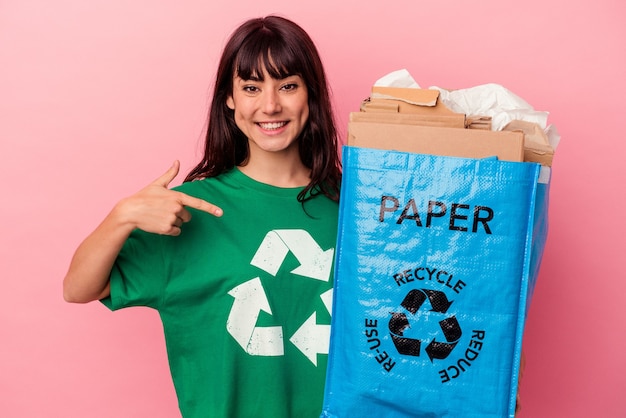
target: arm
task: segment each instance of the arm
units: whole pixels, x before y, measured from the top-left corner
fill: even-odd
[[[78,247],[73,257],[63,283],[63,295],[66,302],[84,303],[103,298],[109,295],[109,274],[116,258],[124,243],[133,229],[132,224],[123,221],[122,210],[119,203],[103,221]]]
[[[111,269],[124,243],[134,229],[138,228],[148,232],[176,236],[180,234],[182,224],[190,220],[191,216],[185,207],[192,207],[221,217],[221,209],[205,201],[168,189],[168,185],[177,176],[179,165],[177,160],[170,169],[159,178],[137,193],[120,201],[100,224],[78,247],[73,257],[63,283],[63,296],[67,302],[84,303],[100,299],[109,295],[109,277]]]

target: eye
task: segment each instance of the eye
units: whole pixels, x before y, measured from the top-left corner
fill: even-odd
[[[281,85],[281,90],[286,91],[292,91],[297,89],[298,88],[298,84],[296,83],[288,83],[282,86]]]
[[[255,93],[259,91],[258,87],[254,85],[244,85],[242,88],[243,91],[251,94]]]

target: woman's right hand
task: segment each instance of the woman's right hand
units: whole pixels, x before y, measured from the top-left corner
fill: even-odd
[[[178,175],[180,164],[176,160],[173,165],[162,175],[143,189],[133,195],[122,200],[117,204],[114,210],[123,222],[127,223],[134,228],[138,228],[147,232],[176,236],[180,234],[182,224],[191,220],[191,215],[186,207],[197,209],[216,216],[222,216],[222,209],[204,200],[196,198],[180,192],[169,189],[169,184]]]

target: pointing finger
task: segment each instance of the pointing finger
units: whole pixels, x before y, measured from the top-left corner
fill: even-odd
[[[180,192],[180,198],[179,202],[185,206],[200,210],[218,217],[222,216],[223,210],[219,207],[202,199],[196,198]]]

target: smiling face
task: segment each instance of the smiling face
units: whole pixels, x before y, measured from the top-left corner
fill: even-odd
[[[298,138],[307,123],[309,115],[308,96],[307,88],[302,78],[297,75],[290,75],[281,79],[272,78],[265,69],[261,77],[254,76],[250,79],[243,79],[237,75],[233,78],[233,90],[232,95],[228,97],[226,104],[234,113],[235,123],[248,139],[251,159],[264,153],[285,153],[298,156]]]

